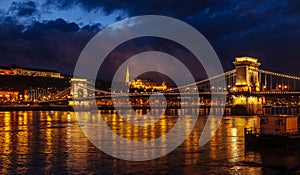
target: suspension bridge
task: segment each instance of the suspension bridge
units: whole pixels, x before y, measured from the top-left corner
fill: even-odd
[[[261,114],[263,106],[286,105],[298,105],[300,101],[300,77],[274,72],[267,70],[260,69],[261,63],[259,63],[257,58],[249,57],[237,57],[233,63],[236,68],[222,74],[187,85],[175,88],[169,88],[166,90],[161,92],[167,100],[167,105],[171,107],[174,106],[180,106],[180,99],[183,95],[186,98],[199,98],[201,105],[226,105],[231,107],[233,113],[240,114]],[[109,106],[113,103],[111,99],[112,92],[97,89],[86,79],[74,78],[70,81],[72,86],[58,93],[50,99],[44,101],[40,101],[40,104],[55,104],[61,102],[69,102],[72,106],[75,102],[79,103],[86,104],[92,99],[96,99],[97,106]],[[149,96],[159,96],[159,93],[148,92],[140,93],[117,92],[113,92],[114,98],[117,98],[120,105],[124,104],[128,104],[128,96],[131,100],[131,105],[149,105]],[[217,95],[223,96],[226,95],[226,101],[220,101],[214,102],[210,100],[211,94],[213,92]],[[222,83],[225,79],[226,83]],[[196,89],[191,89],[196,86]]]

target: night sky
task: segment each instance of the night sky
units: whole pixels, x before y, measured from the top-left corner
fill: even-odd
[[[216,1],[212,0],[202,1],[186,1],[178,2],[169,0],[155,1],[148,1],[134,0],[129,2],[110,0],[103,1],[99,0],[36,0],[32,1],[20,0],[11,1],[7,0],[0,0],[0,65],[7,66],[13,64],[30,67],[58,70],[63,73],[72,74],[80,53],[89,40],[97,33],[107,26],[119,20],[138,15],[164,15],[179,19],[191,25],[200,31],[209,41],[214,48],[220,59],[225,70],[233,69],[232,63],[236,56],[248,55],[259,58],[263,69],[294,75],[300,75],[300,44],[300,1],[287,0],[253,1],[241,1],[237,0],[227,1]],[[110,62],[112,70],[123,62],[122,55],[131,55],[136,52],[124,54],[136,50],[137,43],[142,41],[138,41],[123,47],[129,48],[119,53],[115,53]],[[142,47],[160,50],[158,46],[160,42],[154,41],[146,41]],[[189,56],[184,56],[185,50],[178,54],[189,65]],[[109,68],[103,78],[109,77]],[[197,68],[192,66],[195,71]],[[139,46],[138,50],[142,50]]]

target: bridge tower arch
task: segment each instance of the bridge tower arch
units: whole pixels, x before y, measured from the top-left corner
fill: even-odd
[[[249,57],[237,57],[233,63],[235,65],[236,71],[236,76],[235,91],[238,92],[245,92],[260,91],[260,84],[259,80],[258,69],[261,64],[259,63],[257,58]]]
[[[88,92],[87,88],[83,88],[86,87],[87,87],[88,81],[87,83],[87,79],[79,78],[72,78],[71,81],[71,94],[73,97],[74,98],[81,98],[86,97],[88,96]]]
[[[88,81],[87,79],[79,78],[72,78],[71,81],[71,88],[70,95],[72,95],[73,99],[72,101],[70,101],[70,105],[74,105],[74,103],[77,103],[81,105],[88,105],[88,102],[86,101],[73,101],[75,100],[74,99],[79,98],[83,98],[88,97],[88,91],[87,89]]]

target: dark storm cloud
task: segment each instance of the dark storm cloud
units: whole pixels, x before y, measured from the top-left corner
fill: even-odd
[[[154,14],[166,15],[176,17],[180,17],[190,15],[206,8],[211,5],[222,6],[223,2],[216,2],[213,0],[193,1],[189,1],[185,3],[179,2],[175,2],[172,0],[148,1],[134,0],[129,2],[122,0],[76,0],[72,1],[64,0],[47,0],[44,6],[52,6],[63,9],[73,8],[75,5],[79,5],[88,10],[92,10],[96,8],[102,8],[105,12],[109,14],[116,10],[123,10],[127,12],[131,16],[137,15]]]
[[[228,69],[232,68],[232,62],[234,57],[247,55],[260,58],[263,68],[281,72],[300,74],[298,67],[300,61],[297,57],[300,53],[297,42],[300,38],[300,22],[299,7],[298,13],[294,8],[294,11],[289,10],[296,7],[293,4],[294,1],[286,2],[288,1],[262,1],[258,3],[254,3],[251,1],[242,1],[239,3],[228,4],[227,7],[222,10],[214,10],[213,8],[209,8],[187,18],[187,22],[195,27],[206,36],[213,46],[221,59],[225,68]]]
[[[33,23],[29,28],[18,24],[12,19],[10,18],[0,25],[0,48],[1,50],[0,55],[2,63],[8,65],[13,63],[23,66],[43,68],[63,70],[64,73],[72,73],[76,61],[81,51],[90,38],[95,35],[95,33],[99,31],[99,26],[86,26],[80,29],[76,23],[68,23],[62,19],[58,19],[54,21],[50,21],[42,23],[38,22]]]
[[[299,17],[300,3],[297,1],[278,1],[280,0],[269,1],[190,1],[178,3],[170,0],[156,1],[142,1],[136,0],[129,3],[124,1],[78,0],[72,1],[62,0],[56,1],[49,1],[48,5],[52,4],[59,8],[71,8],[75,5],[79,5],[87,10],[91,10],[97,8],[102,8],[105,12],[110,13],[116,10],[122,10],[127,12],[131,16],[135,15],[154,14],[164,15],[176,17],[192,25],[207,37],[216,50],[226,70],[232,68],[232,62],[235,56],[245,55],[256,56],[260,58],[262,62],[273,62],[276,70],[281,66],[280,62],[283,56],[287,59],[286,66],[291,66],[291,69],[296,69],[295,64],[291,65],[289,63],[298,62],[295,55],[299,55],[296,42],[299,38]],[[268,68],[267,64],[264,65]]]
[[[300,74],[298,67],[300,61],[297,57],[300,53],[300,49],[298,49],[298,42],[300,38],[300,13],[300,5],[299,1],[283,1],[279,0],[269,1],[216,1],[212,0],[196,1],[176,2],[172,0],[152,1],[145,1],[135,0],[130,2],[111,0],[107,1],[101,0],[76,0],[72,1],[64,0],[48,0],[42,6],[48,9],[65,10],[79,6],[87,11],[91,11],[95,9],[102,9],[107,15],[112,13],[117,10],[123,11],[130,16],[151,14],[171,16],[182,20],[193,26],[201,32],[209,41],[215,49],[221,60],[225,69],[229,69],[233,68],[232,62],[236,56],[248,55],[260,58],[263,67],[270,70]],[[80,28],[77,23],[66,22],[64,18],[52,21],[45,21],[35,22],[31,25],[26,27],[17,23],[14,19],[18,16],[35,16],[39,14],[35,2],[29,1],[25,3],[11,3],[10,12],[16,16],[7,16],[1,19],[0,36],[0,49],[4,51],[0,55],[0,56],[7,59],[4,63],[13,63],[28,64],[37,67],[47,67],[62,70],[66,69],[71,72],[82,49],[89,39],[95,35],[102,27],[97,24]],[[116,53],[112,66],[119,66],[123,60],[120,57],[128,55],[133,55],[140,45],[131,45],[127,51]],[[184,57],[186,51],[182,51],[174,46],[174,52],[178,53],[177,55]],[[148,46],[144,45],[145,50],[161,47],[159,46],[150,46],[158,44],[150,42]],[[117,19],[123,19],[125,16],[121,16]],[[170,45],[168,49],[173,49]]]

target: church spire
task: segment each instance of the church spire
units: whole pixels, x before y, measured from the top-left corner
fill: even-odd
[[[130,82],[130,75],[128,66],[127,65],[126,72],[125,82],[128,86]]]

